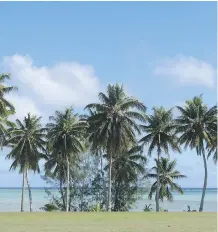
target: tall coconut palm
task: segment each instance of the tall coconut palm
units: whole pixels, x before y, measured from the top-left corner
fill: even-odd
[[[5,129],[13,125],[13,123],[8,120],[8,116],[15,113],[15,109],[13,105],[5,98],[5,94],[6,95],[13,91],[17,89],[16,87],[10,86],[5,85],[5,81],[8,80],[10,80],[10,74],[6,74],[0,74],[0,146],[2,146],[4,142],[6,133],[7,130]]]
[[[64,112],[56,111],[54,116],[50,116],[51,123],[47,123],[48,137],[48,141],[51,153],[51,155],[56,156],[56,158],[59,153],[60,162],[64,164],[63,159],[66,163],[67,168],[66,173],[66,188],[67,186],[66,195],[66,210],[68,213],[69,207],[69,190],[70,168],[70,162],[71,156],[76,156],[85,149],[82,142],[84,138],[86,132],[86,128],[87,124],[84,120],[80,120],[78,114],[74,114],[73,108],[67,108]]]
[[[53,153],[48,153],[47,158],[45,164],[45,174],[54,178],[61,179],[62,179],[62,183],[66,182],[67,172],[67,167],[66,160],[63,159],[63,157],[62,153],[57,153],[56,155],[53,151]]]
[[[66,204],[66,192],[64,186],[66,185],[67,181],[67,179],[66,179],[68,175],[67,172],[67,163],[65,159],[63,159],[63,157],[62,153],[59,153],[55,154],[54,152],[48,154],[47,157],[45,164],[45,176],[50,177],[53,179],[58,180],[61,197],[63,204],[63,210],[66,210],[67,205]],[[71,156],[69,158],[70,167],[74,165],[75,163],[75,157]],[[70,169],[69,173],[70,172],[69,176],[71,177],[73,176],[71,168]]]
[[[15,124],[7,119],[7,116],[2,117],[1,115],[0,118],[0,147],[4,146],[5,142],[6,144],[7,128],[15,126]],[[9,113],[8,117],[10,115]]]
[[[108,156],[109,166],[109,177],[107,210],[111,212],[111,184],[112,186],[111,177],[113,157],[117,154],[119,154],[122,148],[127,148],[130,143],[135,144],[136,142],[135,132],[140,133],[140,129],[136,121],[144,121],[144,116],[141,114],[145,112],[146,108],[143,103],[140,102],[134,98],[127,96],[124,91],[123,86],[117,85],[108,85],[106,94],[101,92],[99,94],[99,98],[100,102],[87,105],[85,108],[91,110],[96,113],[92,115],[88,118],[89,128],[88,127],[89,138],[89,142],[91,143],[92,149],[97,149],[102,148]]]
[[[122,150],[121,154],[117,155],[113,160],[114,179],[120,179],[124,180],[124,178],[127,182],[137,180],[139,172],[141,174],[145,173],[145,165],[147,161],[147,158],[142,154],[142,150],[140,146],[136,146],[126,150]],[[106,169],[108,169],[108,165],[107,164]]]
[[[204,201],[207,185],[207,178],[208,174],[206,157],[205,152],[205,147],[210,145],[213,140],[212,135],[217,133],[217,105],[210,108],[205,104],[203,102],[202,95],[195,97],[191,100],[186,101],[186,103],[184,107],[177,106],[178,110],[180,111],[180,115],[177,120],[177,131],[180,135],[179,142],[184,145],[185,148],[189,147],[196,150],[197,155],[202,156],[204,164],[204,172],[205,174],[201,200],[199,210],[200,212],[203,211]]]
[[[146,135],[138,142],[140,143],[144,146],[145,145],[149,145],[148,150],[148,156],[152,156],[152,152],[157,152],[157,162],[159,162],[162,154],[164,153],[168,155],[169,155],[169,149],[172,149],[174,151],[180,152],[180,149],[178,145],[178,140],[176,135],[175,134],[175,125],[172,114],[172,109],[168,110],[166,110],[162,107],[158,108],[153,108],[153,115],[146,116],[146,121],[147,121],[146,125],[140,127],[146,132]],[[156,199],[155,197],[156,203],[156,212],[159,212],[159,201],[160,181],[160,177],[159,179],[160,171],[158,167],[157,170],[157,178]]]
[[[90,133],[86,133],[88,134],[86,135],[88,138],[86,141],[86,147],[89,149],[90,153],[99,158],[101,170],[101,176],[102,186],[104,186],[104,197],[103,195],[105,205],[107,205],[106,203],[108,199],[107,198],[107,191],[106,184],[104,176],[103,166],[104,150],[100,143],[95,143],[95,145],[91,142],[95,141],[90,137],[89,139]],[[80,116],[82,120],[86,120],[84,121],[90,122],[91,117],[92,119],[97,113],[96,109],[95,111],[90,108],[87,108],[88,114],[82,115]],[[96,131],[98,129],[97,126],[96,124],[92,123],[92,127],[92,131]],[[95,127],[96,125],[96,128],[93,127]],[[94,132],[92,135],[93,136]],[[103,203],[103,200],[102,201]]]
[[[6,73],[2,74],[0,74],[0,115],[4,117],[8,116],[9,112],[12,113],[16,112],[15,111],[15,109],[13,105],[5,98],[5,95],[15,90],[17,90],[17,88],[13,86],[9,86],[5,85],[5,82],[6,80],[10,80],[10,74]]]
[[[211,133],[211,139],[210,143],[207,143],[208,157],[208,159],[211,155],[212,156],[214,163],[217,164],[217,133],[215,130],[214,133]]]
[[[182,194],[183,194],[183,191],[181,187],[176,183],[174,181],[182,178],[186,178],[186,176],[182,174],[177,170],[175,169],[177,163],[175,159],[171,161],[167,158],[165,158],[161,157],[161,158],[158,165],[158,161],[156,158],[155,161],[156,165],[151,169],[152,172],[147,175],[147,178],[153,178],[156,180],[152,185],[149,194],[149,199],[152,199],[153,194],[156,193],[157,187],[157,179],[158,167],[159,165],[160,183],[160,187],[159,198],[163,203],[164,198],[165,198],[169,201],[173,201],[173,196],[172,191],[176,191]]]
[[[140,174],[141,176],[145,176],[145,172],[146,172],[145,166],[147,161],[147,159],[142,153],[142,149],[138,146],[122,151],[121,154],[117,155],[113,160],[112,170],[113,168],[112,176],[112,180],[114,185],[113,187],[114,193],[114,197],[113,201],[114,203],[113,210],[116,211],[128,210],[128,205],[127,207],[128,201],[128,196],[133,195],[127,191],[131,191],[133,185],[138,183],[139,178]],[[106,169],[108,169],[108,165],[107,164]]]
[[[11,164],[10,170],[18,169],[19,173],[23,173],[22,191],[21,206],[21,213],[24,209],[24,198],[25,178],[27,183],[29,194],[30,211],[32,211],[32,202],[31,189],[29,184],[28,175],[28,171],[40,172],[39,161],[41,158],[45,158],[45,154],[46,150],[45,148],[46,142],[46,136],[45,129],[41,125],[40,121],[41,117],[31,116],[30,112],[22,122],[18,119],[16,121],[16,125],[9,128],[7,134],[6,145],[10,147],[12,151],[5,157],[8,159],[12,159],[13,161],[12,166]]]

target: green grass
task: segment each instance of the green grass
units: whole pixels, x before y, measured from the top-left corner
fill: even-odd
[[[216,213],[0,213],[0,232],[67,232],[131,232],[204,232],[216,232]]]

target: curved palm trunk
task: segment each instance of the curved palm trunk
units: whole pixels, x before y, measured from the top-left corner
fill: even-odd
[[[22,186],[22,190],[21,203],[21,212],[24,212],[24,195],[25,181],[25,170],[23,173]]]
[[[204,178],[204,183],[203,187],[201,200],[199,210],[199,212],[202,212],[203,211],[204,201],[205,196],[206,192],[207,184],[207,175],[208,177],[207,163],[204,151],[202,155],[203,156],[204,166],[205,175]]]
[[[156,212],[159,212],[159,199],[160,185],[160,175],[159,164],[160,156],[158,153],[158,157],[157,161],[158,159],[157,172],[157,186],[155,199],[156,203]]]
[[[68,157],[66,157],[67,161],[67,181],[66,196],[66,212],[70,211],[69,210],[69,181],[70,177],[69,170],[69,162]]]
[[[29,198],[30,212],[32,212],[32,197],[31,190],[28,178],[28,170],[26,170],[26,181],[28,188]]]
[[[112,174],[111,176],[112,172],[112,155],[110,151],[109,158],[109,179],[108,194],[108,198],[107,207],[107,211],[109,211],[110,213],[111,209],[111,196],[112,180]]]

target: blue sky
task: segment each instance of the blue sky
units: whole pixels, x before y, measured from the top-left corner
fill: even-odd
[[[1,11],[0,18],[1,25],[0,42],[0,72],[10,72],[12,76],[12,83],[19,87],[19,92],[9,95],[8,99],[15,104],[17,111],[16,117],[21,118],[29,111],[43,116],[44,123],[55,109],[62,109],[67,106],[74,105],[76,110],[81,112],[85,105],[91,101],[96,101],[98,92],[104,90],[108,83],[123,83],[127,92],[144,102],[150,113],[153,106],[163,106],[169,108],[176,105],[183,105],[186,100],[203,93],[205,102],[210,106],[216,104],[216,8],[216,2],[85,2],[0,2]],[[181,154],[172,154],[172,157],[178,159],[178,169],[189,177],[179,183],[185,187],[201,187],[203,178],[203,161],[201,157],[197,157],[194,151],[187,150]],[[8,172],[11,161],[5,161],[4,156],[8,152],[4,150],[0,156],[0,186],[21,186],[21,176],[15,172]],[[209,174],[208,187],[216,187],[216,167],[210,159],[208,163]],[[44,186],[44,183],[38,175],[31,175],[31,186]]]

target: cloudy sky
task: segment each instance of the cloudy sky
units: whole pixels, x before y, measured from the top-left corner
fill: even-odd
[[[93,3],[73,2],[46,2],[0,2],[1,9],[0,20],[1,24],[0,43],[0,72],[10,72],[12,78],[11,83],[19,88],[18,92],[9,95],[8,99],[16,106],[16,115],[11,119],[22,118],[29,112],[43,116],[43,123],[47,122],[49,116],[56,110],[61,110],[68,106],[73,105],[78,112],[82,112],[86,104],[97,100],[97,93],[104,90],[108,83],[123,83],[127,92],[144,102],[150,114],[152,106],[163,106],[167,108],[177,105],[183,105],[185,101],[203,93],[204,101],[210,106],[216,104],[216,2],[130,2],[126,3],[112,2]],[[171,153],[171,157],[178,159],[178,169],[189,177],[180,182],[184,187],[201,187],[203,178],[203,161],[201,157],[197,157],[194,151],[186,150],[180,155]],[[8,172],[11,161],[4,158],[8,151],[4,149],[0,155],[0,187],[21,186],[21,176],[16,172]],[[216,187],[216,167],[210,159],[208,165],[209,174],[208,187]],[[39,175],[31,175],[31,186],[45,186]]]

